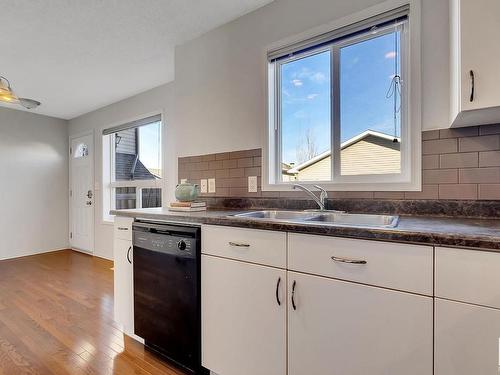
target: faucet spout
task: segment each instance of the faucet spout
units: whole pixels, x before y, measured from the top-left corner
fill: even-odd
[[[319,207],[322,211],[326,209],[325,206],[325,202],[328,196],[326,191],[322,188],[316,185],[313,186],[321,191],[319,198],[309,189],[303,185],[298,184],[294,184],[292,189],[299,189],[303,191],[307,194],[317,203]]]

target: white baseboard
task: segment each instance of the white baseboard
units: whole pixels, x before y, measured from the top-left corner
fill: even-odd
[[[54,248],[49,249],[30,251],[22,251],[20,254],[12,256],[4,257],[0,257],[0,261],[5,260],[11,260],[26,257],[48,253],[60,251],[67,250],[70,248],[68,247],[62,247],[64,248],[60,248],[52,249]]]

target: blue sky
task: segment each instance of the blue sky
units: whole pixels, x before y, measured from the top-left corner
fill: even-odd
[[[340,53],[341,127],[341,140],[344,141],[368,129],[394,135],[393,109],[393,98],[385,98],[394,74],[395,49],[394,44],[394,34],[387,34],[367,41],[342,48]],[[318,153],[328,150],[330,146],[330,52],[326,51],[282,66],[281,94],[282,100],[282,146],[284,162],[296,162],[298,149],[308,131],[313,135]],[[397,133],[399,137],[399,117]]]
[[[161,139],[161,129],[160,122],[159,122],[148,125],[142,126],[139,129],[139,153],[141,162],[149,169],[161,169],[161,155],[160,151]]]

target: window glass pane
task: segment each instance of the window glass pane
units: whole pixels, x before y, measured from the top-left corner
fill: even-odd
[[[401,114],[400,107],[401,103],[400,68],[401,64],[400,51],[400,32],[396,31],[386,34],[377,36],[340,48],[340,129],[341,147],[340,158],[342,175],[384,174],[401,172],[401,138]]]
[[[142,126],[138,128],[139,134],[139,158],[143,165],[147,168],[150,173],[159,178],[163,177],[162,176],[161,145],[161,122],[157,122],[148,125]]]
[[[114,188],[115,196],[115,206],[117,210],[124,209],[147,208],[161,207],[162,202],[161,197],[162,192],[161,188],[147,188],[125,187]],[[139,197],[140,201],[138,201],[137,190],[139,188],[142,196]]]
[[[142,208],[147,208],[160,207],[162,206],[162,202],[161,197],[162,192],[161,188],[143,188],[142,191]]]
[[[115,206],[117,210],[122,209],[133,209],[137,208],[136,195],[136,187],[121,187],[115,189]]]
[[[76,158],[80,158],[87,157],[89,153],[89,150],[87,145],[83,143],[79,143],[81,144],[78,144],[74,152],[73,157]]]
[[[330,74],[331,54],[329,50],[303,58],[285,63],[280,66],[281,81],[279,89],[280,100],[281,134],[281,165],[283,181],[323,181],[331,179],[331,157],[330,153],[331,135],[330,109],[331,105],[331,83]]]
[[[157,122],[135,128],[125,130],[115,133],[114,137],[115,141],[115,181],[144,180],[153,180],[161,178],[162,174],[161,151],[161,122]]]

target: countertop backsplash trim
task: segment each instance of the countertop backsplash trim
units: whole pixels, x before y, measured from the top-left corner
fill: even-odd
[[[422,135],[422,174],[423,186],[421,192],[377,192],[333,191],[329,192],[328,207],[353,212],[375,212],[447,216],[500,217],[500,124],[451,129],[425,131]],[[202,198],[207,200],[209,206],[220,208],[314,208],[313,202],[309,202],[301,191],[269,192],[261,191],[262,161],[262,149],[245,150],[196,156],[182,157],[178,159],[178,177],[199,184],[201,179],[216,178],[216,193],[202,194]],[[257,176],[258,182],[257,192],[253,193],[248,192],[248,176]]]

